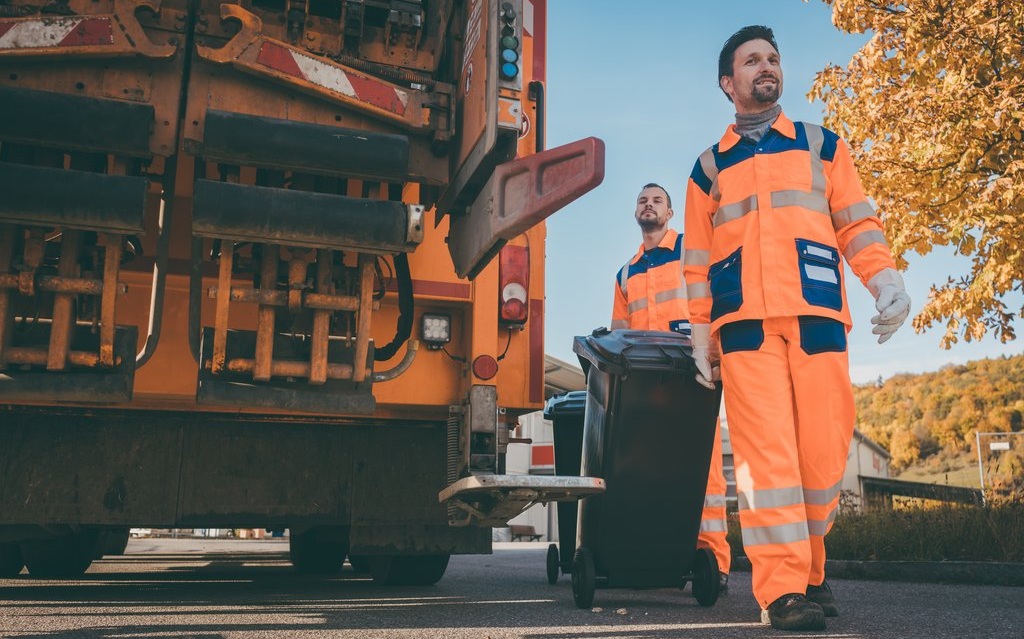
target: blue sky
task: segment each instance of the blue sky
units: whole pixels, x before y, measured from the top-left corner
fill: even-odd
[[[830,63],[846,64],[868,36],[843,34],[831,24],[831,9],[822,2],[800,0],[689,2],[667,1],[548,0],[548,142],[549,148],[588,136],[601,137],[607,145],[606,174],[603,185],[550,218],[547,225],[546,352],[573,363],[572,337],[609,324],[615,273],[640,245],[640,234],[632,215],[636,195],[643,184],[654,181],[666,186],[674,200],[672,227],[682,231],[686,179],[698,154],[715,141],[734,119],[734,109],[717,88],[717,55],[725,39],[744,24],[766,24],[774,29],[781,51],[785,83],[781,104],[791,119],[822,122],[822,103],[809,103],[806,97],[816,73]],[[1018,339],[1005,345],[990,335],[979,342],[960,342],[949,351],[939,348],[942,326],[917,335],[908,323],[885,345],[876,344],[869,319],[876,314],[871,296],[848,270],[847,287],[854,327],[850,335],[851,378],[859,383],[899,373],[937,370],[943,364],[1024,352],[1024,322],[1017,320]],[[904,274],[915,315],[925,303],[930,285],[967,272],[968,261],[942,249],[925,257],[911,256],[909,269]]]

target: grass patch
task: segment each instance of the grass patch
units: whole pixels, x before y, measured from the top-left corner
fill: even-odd
[[[1024,500],[1018,498],[984,506],[941,505],[934,507],[918,507],[840,514],[825,541],[827,557],[831,559],[899,561],[969,561],[1024,562]],[[732,520],[728,537],[735,554],[743,554],[738,522]]]

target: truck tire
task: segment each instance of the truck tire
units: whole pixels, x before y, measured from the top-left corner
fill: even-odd
[[[103,555],[120,556],[124,555],[129,541],[130,533],[130,528],[126,527],[108,529],[105,533],[105,542],[103,550]]]
[[[297,534],[291,533],[289,539],[289,553],[292,564],[299,573],[313,575],[337,574],[341,572],[348,550],[348,529],[342,530],[336,527],[314,527],[305,532]]]
[[[369,563],[369,557],[364,555],[353,555],[349,554],[348,560],[352,568],[355,573],[365,574],[370,572]]]
[[[56,538],[21,542],[20,549],[26,566],[31,576],[41,578],[68,578],[80,576],[89,568],[96,554],[100,539],[99,530],[92,529],[80,531]]]
[[[381,585],[414,585],[419,586],[435,584],[442,578],[447,568],[450,558],[450,553],[440,555],[388,555],[370,556],[369,561],[369,569],[374,582]]]
[[[12,578],[17,576],[22,570],[24,563],[20,549],[17,543],[0,543],[0,578]]]

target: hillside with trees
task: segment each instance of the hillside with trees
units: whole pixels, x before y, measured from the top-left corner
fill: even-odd
[[[943,474],[973,468],[973,477],[968,473],[970,485],[978,486],[977,467],[976,432],[1024,432],[1024,355],[973,361],[963,365],[949,365],[933,373],[919,374],[903,374],[872,384],[854,386],[858,429],[891,452],[893,475],[906,474],[911,480],[940,480]],[[983,444],[987,481],[992,481],[1000,489],[1024,489],[1024,437],[1015,437],[1010,450],[992,454]]]

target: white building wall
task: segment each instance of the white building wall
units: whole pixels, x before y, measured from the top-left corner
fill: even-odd
[[[509,474],[553,474],[553,468],[533,465],[533,447],[553,446],[553,426],[550,421],[543,419],[543,411],[536,411],[519,417],[519,425],[512,436],[518,438],[531,439],[533,444],[509,444],[506,460],[506,469]],[[556,508],[554,504],[534,506],[510,521],[510,525],[532,525],[537,534],[543,535],[542,540],[557,540],[557,525],[554,518]]]
[[[850,447],[847,458],[847,464],[841,487],[843,491],[848,491],[855,496],[859,504],[862,499],[859,476],[876,477],[886,478],[890,477],[890,458],[884,454],[860,432],[856,431],[851,441]]]

